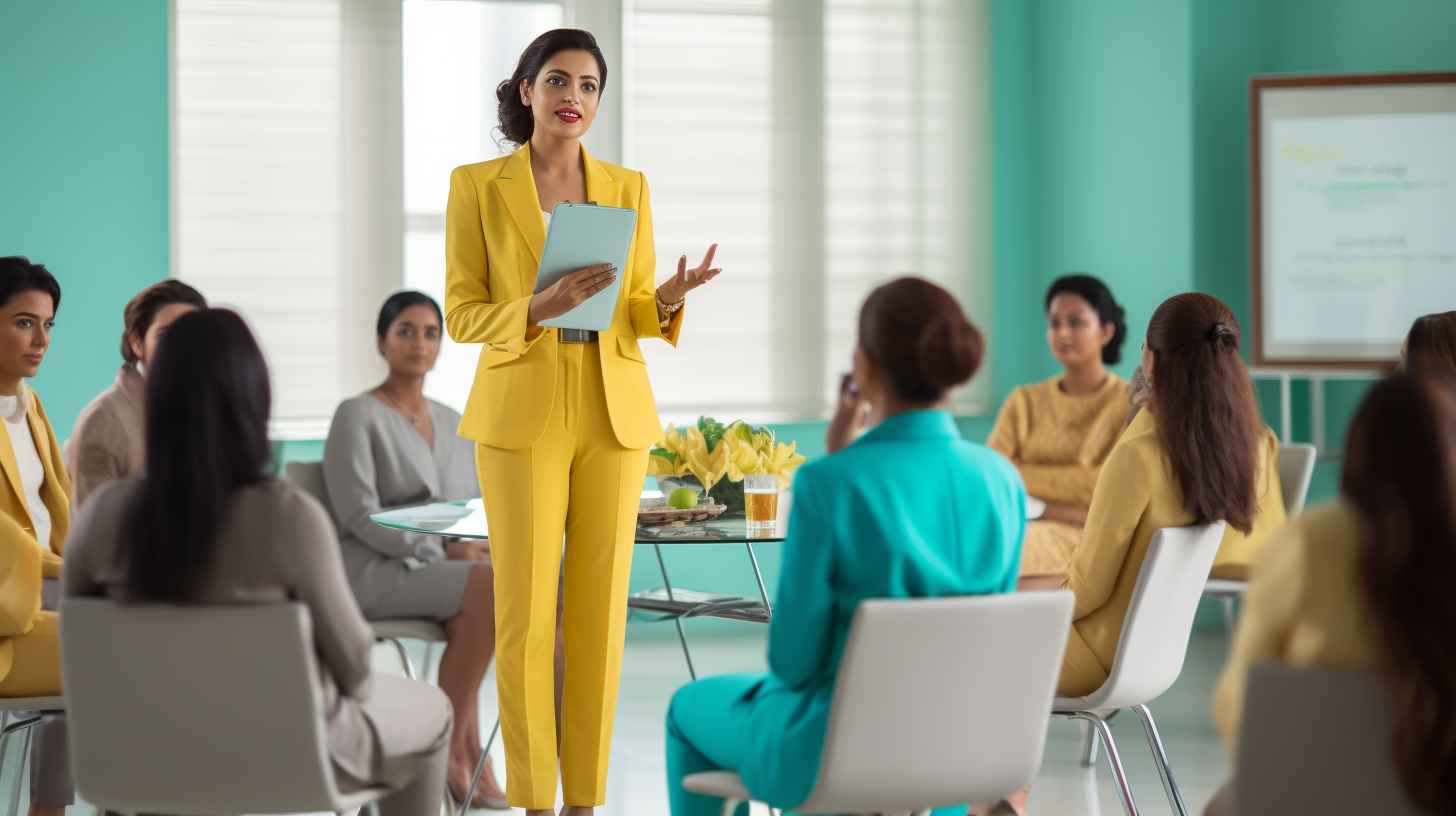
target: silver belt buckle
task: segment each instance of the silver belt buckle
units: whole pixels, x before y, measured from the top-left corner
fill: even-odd
[[[559,329],[558,338],[559,342],[570,343],[588,343],[597,342],[598,338],[598,332],[590,330],[566,329]]]

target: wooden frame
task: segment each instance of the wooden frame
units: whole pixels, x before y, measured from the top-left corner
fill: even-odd
[[[1389,85],[1456,84],[1456,72],[1251,76],[1249,80],[1249,121],[1250,259],[1251,357],[1253,366],[1277,369],[1351,370],[1372,371],[1389,368],[1397,360],[1340,360],[1270,357],[1265,355],[1263,344],[1263,245],[1261,109],[1261,94],[1264,89],[1303,87],[1348,87]]]

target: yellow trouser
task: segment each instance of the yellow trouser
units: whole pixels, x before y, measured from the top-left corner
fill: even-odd
[[[0,697],[56,696],[62,693],[59,649],[58,616],[55,612],[44,611],[37,613],[31,630],[25,634],[8,638],[13,647],[13,661],[10,671],[0,682]]]
[[[491,555],[495,573],[497,682],[507,763],[507,800],[514,808],[554,809],[558,758],[553,673],[558,584],[565,536],[565,571],[562,622],[566,658],[559,758],[565,804],[582,807],[603,806],[625,628],[627,591],[636,515],[647,466],[647,450],[624,448],[617,440],[609,418],[597,347],[585,344],[561,344],[552,413],[542,437],[529,447],[511,450],[477,445],[477,466],[489,523]]]

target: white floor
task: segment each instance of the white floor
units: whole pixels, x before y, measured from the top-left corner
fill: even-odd
[[[626,651],[606,806],[596,811],[603,816],[667,814],[663,753],[663,717],[672,692],[688,679],[682,652],[670,624],[632,627]],[[1225,777],[1227,767],[1208,715],[1208,700],[1227,647],[1222,631],[1195,633],[1180,680],[1170,691],[1150,705],[1166,745],[1173,770],[1190,813],[1197,814]],[[1114,816],[1122,812],[1105,759],[1101,757],[1095,770],[1082,767],[1078,761],[1081,738],[1078,724],[1051,720],[1045,756],[1028,806],[1031,814]],[[740,629],[693,632],[690,622],[689,635],[699,675],[764,669],[764,628],[745,625]],[[1136,717],[1126,711],[1113,720],[1113,729],[1142,814],[1171,813]],[[494,679],[489,677],[482,695],[482,733],[488,733],[494,719]],[[8,803],[16,754],[12,749],[0,787],[0,802]],[[398,668],[391,651],[377,650],[374,658],[380,671]],[[68,816],[87,816],[92,808],[80,802],[67,810]],[[494,751],[496,772],[504,778],[504,764],[498,743]],[[22,790],[21,813],[28,798]],[[417,650],[416,662],[425,656]]]

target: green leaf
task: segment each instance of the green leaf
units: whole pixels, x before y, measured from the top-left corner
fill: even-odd
[[[666,459],[670,462],[676,462],[678,456],[673,452],[665,449],[657,448],[650,449],[650,455]]]
[[[745,424],[740,422],[735,427],[735,433],[738,439],[747,443],[752,444],[755,433],[750,427]]]

